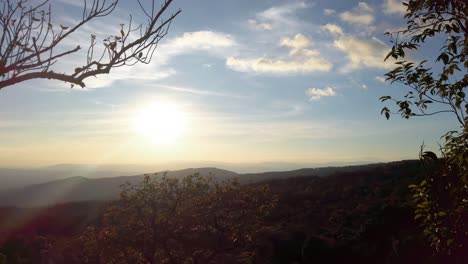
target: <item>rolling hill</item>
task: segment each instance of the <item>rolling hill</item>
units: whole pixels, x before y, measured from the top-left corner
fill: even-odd
[[[134,184],[138,183],[143,179],[144,175],[140,175],[128,176],[93,178],[78,176],[55,180],[0,192],[0,206],[10,206],[31,207],[53,205],[53,204],[70,202],[91,201],[95,200],[100,201],[116,199],[120,192],[120,186],[128,182]],[[306,176],[317,176],[322,177],[332,175],[338,173],[347,173],[384,166],[386,163],[377,163],[374,164],[338,167],[306,168],[297,170],[239,174],[239,173],[221,169],[208,167],[202,168],[190,168],[181,170],[163,171],[156,173],[159,175],[166,173],[170,177],[182,177],[197,173],[204,175],[211,175],[216,179],[220,180],[232,178],[237,178],[242,184],[254,183],[269,180]]]
[[[71,177],[28,186],[21,188],[0,192],[0,206],[14,206],[29,207],[42,206],[60,203],[85,201],[100,200],[109,200],[116,199],[119,194],[121,185],[128,182],[134,184],[138,183],[143,179],[144,175],[129,176],[111,177],[93,179],[80,176]],[[239,176],[234,172],[213,168],[190,168],[185,170],[167,171],[159,172],[158,175],[166,173],[170,177],[182,177],[196,173],[207,175],[212,174],[219,179],[225,179]]]

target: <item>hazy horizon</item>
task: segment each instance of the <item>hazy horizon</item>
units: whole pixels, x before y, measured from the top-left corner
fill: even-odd
[[[37,166],[0,166],[0,170],[46,170],[74,171],[78,170],[99,171],[112,171],[124,173],[134,171],[138,171],[150,173],[157,169],[158,171],[173,170],[180,170],[192,168],[206,168],[210,167],[228,170],[239,173],[278,171],[283,171],[300,169],[305,168],[316,168],[332,166],[340,167],[345,166],[360,165],[391,162],[400,160],[368,160],[364,161],[332,162],[321,162],[323,163],[311,162],[306,163],[294,162],[266,161],[262,162],[251,162],[237,163],[214,161],[175,161],[163,163],[129,164],[116,163],[114,164],[87,164],[71,163],[53,164]]]

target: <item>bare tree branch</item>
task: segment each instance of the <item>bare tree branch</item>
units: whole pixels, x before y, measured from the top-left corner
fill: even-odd
[[[120,0],[92,0],[91,3],[85,0],[81,20],[72,26],[60,25],[52,25],[51,7],[47,0],[32,5],[31,0],[2,0],[0,7],[0,30],[1,34],[0,43],[0,89],[32,79],[45,79],[58,80],[85,87],[85,80],[90,77],[110,73],[111,69],[123,66],[131,66],[137,63],[149,64],[160,40],[167,35],[171,22],[182,11],[179,10],[165,18],[163,17],[173,0],[164,0],[160,8],[155,8],[155,0],[151,0],[150,11],[138,0],[139,7],[148,20],[146,25],[133,26],[132,15],[126,28],[122,25],[119,34],[106,36],[103,40],[102,47],[98,45],[97,36],[92,34],[90,43],[87,49],[85,65],[77,65],[73,72],[57,73],[50,67],[57,62],[65,60],[67,56],[76,53],[81,50],[80,46],[67,49],[64,43],[70,36],[85,25],[99,18],[109,16],[115,9]]]

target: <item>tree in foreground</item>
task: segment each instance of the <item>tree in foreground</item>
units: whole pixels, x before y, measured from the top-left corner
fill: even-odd
[[[241,186],[234,180],[221,183],[196,174],[182,179],[159,176],[146,176],[140,185],[124,185],[120,200],[110,207],[105,214],[100,225],[87,228],[82,237],[84,259],[85,263],[250,263],[255,257],[256,235],[261,229],[261,219],[275,206],[277,198],[271,194],[266,186]]]
[[[468,252],[468,107],[466,95],[468,80],[468,9],[467,2],[462,0],[411,0],[406,3],[407,11],[405,17],[408,27],[402,31],[388,33],[393,43],[392,51],[386,56],[398,59],[396,67],[386,74],[387,81],[402,84],[410,89],[402,99],[395,99],[389,96],[380,97],[382,101],[393,101],[396,105],[398,114],[407,119],[418,116],[429,116],[446,113],[452,114],[459,125],[459,129],[455,131],[448,131],[442,138],[444,142],[441,148],[442,157],[438,158],[434,152],[421,150],[421,158],[428,170],[428,176],[418,184],[409,186],[414,190],[414,200],[416,204],[415,217],[422,225],[425,235],[437,252],[445,254],[463,254]],[[405,55],[411,51],[413,55],[419,50],[430,44],[435,45],[440,42],[444,44],[434,53],[433,61],[424,60],[420,62],[405,59]],[[388,119],[393,112],[385,106],[381,111]]]
[[[137,63],[149,63],[159,42],[167,33],[172,20],[179,14],[180,10],[164,18],[164,16],[173,0],[164,0],[160,6],[157,0],[147,1],[136,0],[134,4],[138,3],[141,9],[142,15],[147,21],[146,25],[140,24],[135,26],[131,15],[127,25],[121,24],[115,33],[109,32],[107,36],[89,35],[90,43],[88,47],[70,46],[70,39],[73,34],[101,18],[111,15],[120,0],[83,0],[84,5],[81,18],[73,25],[56,24],[52,16],[52,8],[47,0],[40,2],[28,0],[2,0],[0,7],[0,89],[31,79],[48,79],[57,80],[85,87],[85,80],[91,77],[109,73],[112,69],[123,66],[131,66]],[[70,59],[70,55],[77,53],[84,48],[87,50],[83,55],[83,64],[77,64],[72,72],[60,72],[53,69],[54,64]]]

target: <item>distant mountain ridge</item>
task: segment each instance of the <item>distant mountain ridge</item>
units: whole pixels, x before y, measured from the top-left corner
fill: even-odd
[[[0,192],[0,206],[10,206],[31,207],[51,205],[59,203],[74,202],[97,200],[108,200],[117,199],[120,192],[120,186],[128,182],[134,184],[138,184],[143,179],[144,175],[140,175],[98,178],[90,178],[78,176],[55,180],[43,183],[29,185],[22,188]],[[378,163],[374,164],[339,167],[307,168],[289,171],[280,171],[257,173],[250,173],[242,174],[212,167],[198,168],[191,168],[180,170],[158,172],[159,175],[166,173],[169,177],[183,177],[197,173],[204,175],[211,175],[216,179],[220,180],[234,178],[238,178],[241,183],[252,183],[274,179],[282,179],[303,176],[327,176],[337,173],[358,171],[363,169],[383,166],[387,163]]]
[[[49,166],[34,168],[8,168],[0,167],[0,192],[14,188],[23,187],[33,184],[49,182],[49,181],[77,176],[82,176],[88,178],[94,178],[115,177],[129,175],[136,175],[150,172],[172,170],[179,170],[187,168],[198,168],[213,167],[236,172],[241,174],[250,173],[259,173],[267,171],[286,171],[295,170],[299,168],[316,168],[330,166],[361,165],[364,164],[375,163],[375,161],[343,162],[313,163],[267,162],[237,163],[209,161],[176,161],[172,162],[168,162],[149,164],[58,164]]]
[[[140,175],[99,178],[93,179],[80,176],[76,176],[42,183],[29,185],[22,188],[0,192],[0,206],[14,206],[29,207],[42,206],[60,203],[85,201],[94,200],[110,200],[118,198],[120,191],[120,186],[128,182],[134,184],[140,183],[145,175]],[[166,174],[170,177],[184,177],[192,174],[199,173],[205,175],[213,174],[215,178],[222,179],[232,178],[239,175],[235,172],[214,168],[190,168],[186,169],[173,171],[162,171],[155,174],[159,175]]]

